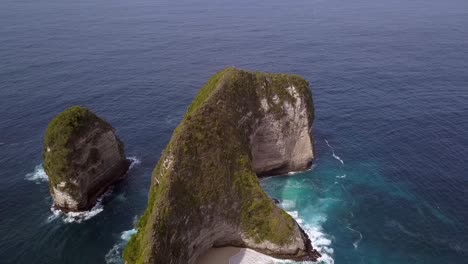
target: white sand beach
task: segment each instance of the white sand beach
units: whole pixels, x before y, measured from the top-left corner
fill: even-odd
[[[275,259],[266,255],[262,254],[250,249],[245,248],[227,247],[220,248],[213,248],[209,250],[203,255],[199,258],[197,264],[275,264]]]

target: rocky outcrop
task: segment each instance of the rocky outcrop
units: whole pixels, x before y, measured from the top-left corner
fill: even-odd
[[[211,247],[230,246],[248,247],[275,257],[299,260],[314,260],[320,255],[312,247],[307,236],[293,218],[275,204],[261,188],[257,175],[269,175],[308,168],[313,158],[313,140],[310,133],[314,117],[312,97],[306,81],[298,76],[250,72],[229,68],[214,75],[201,90],[189,108],[182,122],[176,129],[154,171],[147,209],[137,225],[138,232],[129,242],[124,252],[125,263],[194,263],[200,255]]]
[[[313,114],[310,109],[311,105],[308,97],[299,93],[297,88],[293,84],[282,88],[286,89],[290,100],[281,100],[278,95],[260,99],[260,103],[262,115],[260,117],[254,131],[250,136],[250,142],[254,169],[258,176],[285,174],[287,172],[304,170],[310,166],[314,157],[314,153],[313,142],[311,138]],[[270,108],[280,107],[280,115],[274,111],[270,111]]]
[[[90,209],[95,204],[98,197],[102,194],[113,184],[124,176],[130,164],[125,157],[123,144],[116,135],[112,126],[84,107],[71,107],[55,117],[48,126],[45,137],[44,157],[44,168],[49,178],[49,187],[55,206],[64,211],[82,211]]]

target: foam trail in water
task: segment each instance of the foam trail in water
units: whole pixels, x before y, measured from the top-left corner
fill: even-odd
[[[129,157],[126,158],[131,161],[131,163],[129,167],[129,169],[131,169],[140,164],[141,164],[141,162],[137,157],[133,156]]]
[[[345,173],[344,175],[339,175],[335,177],[337,178],[346,178],[347,175]]]
[[[112,248],[106,253],[105,258],[105,262],[109,264],[115,263],[116,264],[123,264],[123,261],[121,257],[121,253],[124,248],[132,236],[136,234],[138,232],[137,231],[134,227],[133,229],[125,231],[121,233],[120,240],[118,243],[114,244]]]
[[[26,144],[28,144],[34,142],[34,140],[30,140],[28,141],[21,142],[7,143],[9,144],[5,143],[0,143],[0,145],[4,145],[15,146]]]
[[[112,248],[106,253],[105,258],[105,262],[109,264],[114,264],[112,263],[119,264],[123,264],[123,261],[120,256],[121,255],[120,251],[121,252],[120,246],[118,244],[114,244]]]
[[[345,227],[348,229],[359,234],[359,239],[353,242],[353,245],[355,249],[357,249],[360,241],[363,239],[363,236],[361,232],[352,228],[348,226],[349,227]]]
[[[34,171],[25,175],[25,179],[29,181],[33,181],[37,184],[38,184],[42,182],[46,182],[48,181],[48,177],[43,168],[42,164],[36,166],[35,167]]]
[[[296,174],[305,172],[313,170],[315,168],[316,164],[312,164],[308,169],[299,171],[291,171],[286,174],[289,175],[294,175]]]
[[[327,145],[332,151],[332,156],[336,159],[341,162],[342,165],[344,165],[344,161],[337,155],[335,154],[334,149],[325,138],[325,141]]]

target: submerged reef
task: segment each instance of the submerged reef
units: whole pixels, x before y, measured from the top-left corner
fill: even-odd
[[[189,108],[183,120],[175,130],[153,173],[147,209],[137,224],[138,233],[131,238],[124,252],[125,263],[195,263],[198,257],[211,247],[232,246],[247,247],[278,258],[301,260],[316,260],[320,255],[312,246],[308,237],[292,217],[274,203],[261,188],[258,177],[285,173],[309,168],[314,157],[312,130],[314,115],[313,101],[308,82],[299,76],[245,71],[233,68],[228,68],[213,76],[200,91]]]

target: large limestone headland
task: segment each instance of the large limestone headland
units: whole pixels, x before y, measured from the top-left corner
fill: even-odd
[[[214,75],[200,91],[189,108],[182,121],[175,130],[153,173],[147,209],[140,219],[137,227],[138,233],[131,238],[124,252],[125,263],[156,263],[195,264],[199,256],[211,248],[228,246],[245,247],[278,258],[298,260],[316,260],[320,255],[312,246],[307,235],[293,218],[276,205],[260,186],[258,176],[276,175],[309,168],[314,158],[312,127],[314,116],[313,101],[308,82],[301,77],[293,75],[252,72],[232,68],[228,68]]]
[[[83,107],[76,106],[67,109],[55,117],[50,123],[46,131],[43,158],[45,171],[49,178],[49,187],[54,202],[54,206],[66,212],[76,212],[88,210],[93,207],[99,197],[112,185],[125,176],[131,162],[126,159],[123,144],[117,136],[112,126],[89,110]]]

